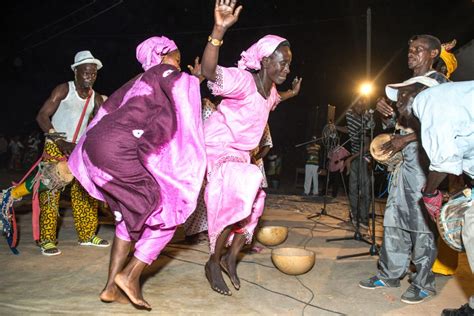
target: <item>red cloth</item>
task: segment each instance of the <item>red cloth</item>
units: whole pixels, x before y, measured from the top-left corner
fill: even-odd
[[[429,197],[423,196],[423,201],[428,212],[432,219],[435,220],[439,215],[442,203],[443,197],[442,193],[438,190],[437,189],[435,197]]]

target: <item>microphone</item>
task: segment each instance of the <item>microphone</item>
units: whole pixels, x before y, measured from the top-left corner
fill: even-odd
[[[367,109],[369,110],[365,110],[364,117],[364,118],[366,121],[366,127],[367,129],[371,129],[375,127],[375,123],[374,116],[375,110],[373,109]]]
[[[370,129],[374,128],[375,127],[375,123],[373,115],[374,111],[375,113],[374,109],[371,108],[366,111],[366,114],[369,114],[369,118],[367,123],[367,127]]]

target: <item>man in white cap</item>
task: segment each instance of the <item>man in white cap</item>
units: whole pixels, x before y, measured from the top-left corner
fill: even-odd
[[[89,120],[97,111],[103,101],[103,96],[92,89],[97,77],[97,71],[102,68],[102,63],[92,55],[90,51],[81,51],[76,54],[71,68],[74,73],[74,80],[58,85],[52,92],[41,108],[36,118],[41,129],[46,133],[63,133],[64,138],[48,138],[44,147],[44,161],[58,161],[67,159],[81,136],[85,131]],[[98,201],[91,197],[76,180],[73,180],[71,191],[71,199],[74,221],[80,245],[103,247],[108,247],[109,243],[95,235],[98,225]],[[58,255],[62,252],[57,248],[57,226],[60,194],[58,190],[41,192],[39,196],[40,204],[40,235],[39,244],[43,255],[50,256]]]
[[[460,175],[464,173],[474,180],[474,81],[464,81],[466,82],[447,83],[422,92],[409,102],[400,111],[401,116],[409,116],[413,115],[419,119],[420,124],[419,129],[422,145],[430,160],[429,171],[425,187],[422,192],[423,196],[423,201],[432,219],[439,217],[442,200],[442,194],[438,189],[439,184],[449,175]],[[462,240],[471,270],[474,271],[474,204],[472,200],[472,190],[471,188],[470,207],[464,212],[464,223],[462,227]],[[458,309],[444,309],[442,315],[474,315],[474,295],[470,296],[469,302]]]
[[[402,302],[409,304],[414,304],[422,302],[436,293],[434,274],[431,269],[437,253],[435,237],[431,223],[422,207],[422,195],[421,190],[425,184],[428,160],[417,139],[417,135],[414,131],[416,119],[411,116],[398,116],[387,100],[380,98],[377,103],[377,111],[382,114],[384,125],[388,127],[396,127],[400,132],[392,137],[391,141],[383,145],[384,150],[394,153],[398,151],[402,151],[404,159],[394,171],[384,216],[384,239],[380,250],[379,269],[376,275],[359,283],[360,288],[369,289],[399,287],[400,281],[409,271],[410,260],[415,264],[416,272],[411,275],[411,284],[401,297]],[[387,96],[393,101],[397,101],[397,107],[411,98],[424,89],[447,81],[446,77],[432,69],[434,62],[438,59],[441,49],[441,43],[436,37],[429,35],[418,35],[410,38],[408,53],[408,66],[413,72],[413,77],[401,84],[388,85],[386,89]]]

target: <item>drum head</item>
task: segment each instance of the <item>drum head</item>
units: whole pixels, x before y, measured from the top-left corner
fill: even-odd
[[[385,163],[387,161],[391,158],[391,152],[387,153],[382,153],[382,148],[381,150],[382,145],[390,141],[392,135],[388,134],[381,134],[376,137],[373,140],[370,145],[370,152],[373,158],[379,162],[381,163]]]
[[[66,161],[61,161],[57,163],[57,171],[59,176],[63,181],[67,183],[71,182],[74,178],[74,177],[70,171]]]
[[[463,196],[449,201],[443,206],[437,219],[438,228],[440,235],[447,245],[454,250],[460,252],[464,251],[464,247],[462,239],[462,231],[464,224],[464,213],[471,207],[472,203],[471,198]]]

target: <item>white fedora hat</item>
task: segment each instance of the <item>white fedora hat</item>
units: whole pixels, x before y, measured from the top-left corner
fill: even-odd
[[[87,50],[76,53],[74,60],[74,64],[71,65],[71,69],[74,71],[75,68],[80,65],[85,64],[92,63],[97,65],[97,70],[101,69],[103,65],[101,61],[97,59],[92,55],[90,51]]]
[[[420,83],[428,87],[432,87],[440,84],[439,83],[438,81],[432,78],[425,76],[417,76],[409,79],[401,83],[392,84],[388,84],[385,89],[386,94],[389,99],[393,101],[397,101],[398,89],[402,87],[408,86],[416,83]]]

